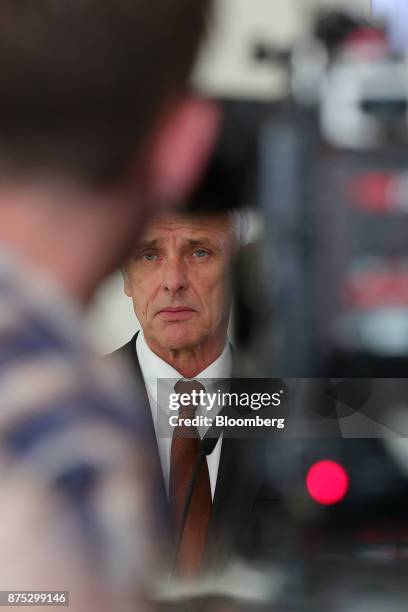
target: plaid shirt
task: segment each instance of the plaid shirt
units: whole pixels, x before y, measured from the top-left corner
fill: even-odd
[[[58,588],[65,589],[71,584],[71,609],[92,609],[93,597],[83,605],[82,591],[92,590],[89,584],[104,584],[105,594],[94,607],[102,605],[102,609],[117,609],[117,601],[110,607],[106,593],[122,592],[137,591],[142,587],[151,554],[149,517],[153,515],[147,488],[151,477],[145,440],[146,424],[137,408],[134,389],[130,386],[131,373],[96,356],[84,339],[80,310],[55,287],[8,252],[0,249],[0,471],[2,498],[0,506],[0,589]],[[34,555],[33,561],[22,565],[20,561]]]

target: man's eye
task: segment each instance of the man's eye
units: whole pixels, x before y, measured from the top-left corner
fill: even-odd
[[[158,255],[153,253],[146,253],[142,255],[142,259],[143,259],[150,262],[153,261],[155,261],[158,257]]]
[[[209,255],[208,251],[207,251],[203,249],[196,249],[193,254],[194,254],[195,257],[202,259],[208,256]]]

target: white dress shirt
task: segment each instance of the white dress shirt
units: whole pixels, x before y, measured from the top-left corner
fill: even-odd
[[[154,353],[147,344],[141,329],[136,340],[136,350],[148,396],[151,409],[165,485],[168,495],[169,485],[171,444],[172,440],[171,435],[164,437],[159,435],[158,429],[159,411],[165,412],[167,422],[170,415],[168,404],[159,407],[157,399],[157,379],[177,379],[184,378],[180,373]],[[230,344],[227,342],[220,356],[202,372],[195,376],[193,380],[198,380],[205,388],[205,379],[230,379],[232,370],[232,360]],[[207,458],[212,498],[214,498],[222,443],[222,435],[211,454]],[[207,429],[198,427],[200,435],[202,438]],[[196,415],[200,414],[200,407],[198,407]]]

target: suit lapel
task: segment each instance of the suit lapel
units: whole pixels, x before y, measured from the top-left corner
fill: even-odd
[[[216,486],[213,503],[213,507],[203,565],[204,570],[223,566],[237,548],[238,540],[264,481],[265,467],[265,440],[260,438],[224,437],[222,441],[222,445]],[[236,365],[233,353],[233,367],[231,391],[234,390],[234,375],[236,375]],[[223,413],[228,414],[229,410],[223,409]]]
[[[222,449],[212,512],[203,567],[207,569],[223,566],[237,547],[239,536],[245,526],[246,521],[262,485],[264,476],[264,442],[260,439],[225,438],[222,442]]]
[[[146,412],[146,420],[149,424],[150,433],[155,441],[156,438],[153,420],[150,404],[143,377],[136,350],[136,342],[139,332],[137,332],[128,343],[113,353],[113,355],[119,355],[129,364],[133,371],[136,371],[136,376],[140,382],[140,387],[143,394],[143,402],[141,402],[143,408]]]

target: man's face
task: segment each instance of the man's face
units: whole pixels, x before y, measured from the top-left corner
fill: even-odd
[[[231,255],[233,240],[230,223],[228,217],[203,217],[173,216],[160,218],[152,223],[127,267],[125,281],[125,293],[133,299],[134,309],[148,343],[153,349],[176,350],[214,344],[218,341],[224,342],[228,323],[229,311],[228,267]]]

